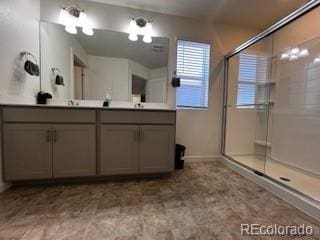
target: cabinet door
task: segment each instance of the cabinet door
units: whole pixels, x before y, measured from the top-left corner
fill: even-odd
[[[71,177],[94,176],[96,173],[96,129],[95,125],[89,124],[85,125],[81,124],[58,124],[53,126],[53,176],[57,178],[62,177]]]
[[[138,156],[139,142],[138,136],[139,130],[139,126],[133,125],[102,125],[101,128],[100,161],[100,173],[103,175],[114,175],[119,174],[138,173]]]
[[[4,124],[3,141],[4,153],[3,151],[4,161],[4,174],[5,180],[18,180],[39,179],[52,178],[52,148],[51,125],[43,124]]]
[[[140,142],[139,157],[140,155],[139,164],[139,168],[141,173],[166,172],[172,171],[174,166],[174,153],[175,143],[174,139],[175,129],[173,126],[164,126],[146,125],[141,126],[140,138]]]

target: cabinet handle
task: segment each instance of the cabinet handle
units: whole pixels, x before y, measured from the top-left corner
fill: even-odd
[[[141,142],[144,141],[144,132],[145,131],[141,130],[140,129],[139,136]]]
[[[53,138],[54,142],[57,142],[57,130],[54,130],[53,133]]]
[[[51,142],[51,130],[47,130],[46,137],[47,142]]]

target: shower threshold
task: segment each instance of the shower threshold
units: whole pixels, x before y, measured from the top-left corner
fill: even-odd
[[[240,163],[253,169],[263,173],[267,176],[300,192],[315,200],[320,202],[320,177],[307,171],[293,167],[275,160],[268,158],[266,161],[262,158],[258,156],[254,155],[229,155],[232,159]]]

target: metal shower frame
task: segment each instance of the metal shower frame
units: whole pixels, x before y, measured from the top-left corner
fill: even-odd
[[[229,159],[234,160],[226,155],[225,152],[226,128],[227,112],[228,82],[228,59],[245,49],[251,46],[266,37],[272,34],[283,27],[319,6],[320,6],[320,0],[311,0],[305,4],[267,29],[259,34],[250,39],[246,42],[242,44],[227,54],[224,59],[224,70],[223,93],[223,103],[222,108],[223,106],[222,118],[221,149],[221,155]]]

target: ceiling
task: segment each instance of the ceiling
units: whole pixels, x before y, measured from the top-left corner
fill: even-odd
[[[99,2],[151,11],[167,14],[187,17],[199,19],[207,19],[215,22],[255,28],[260,29],[264,29],[270,26],[296,9],[301,5],[309,1],[307,0],[88,0],[90,1]]]
[[[88,54],[98,56],[121,58],[125,58],[129,59],[146,67],[150,69],[154,69],[162,67],[166,67],[168,64],[168,52],[169,48],[168,43],[169,40],[167,38],[159,37],[153,37],[153,41],[151,44],[147,44],[142,41],[141,36],[139,36],[139,40],[135,42],[128,40],[128,34],[106,30],[100,30],[96,29],[94,36],[89,36],[85,35],[81,32],[75,36],[81,45],[85,50]],[[162,50],[158,51],[154,51],[154,46],[160,46]]]

